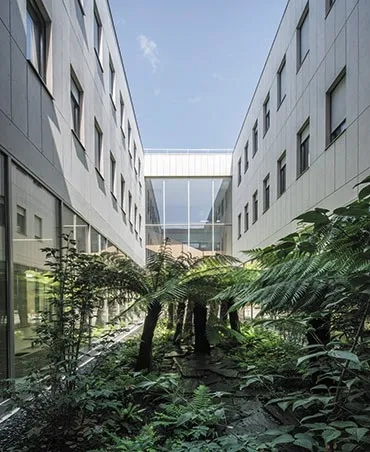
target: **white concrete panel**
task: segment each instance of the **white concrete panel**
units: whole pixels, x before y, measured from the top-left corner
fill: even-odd
[[[0,3],[0,19],[8,30],[10,29],[9,23],[10,17],[10,0],[2,0]]]
[[[368,107],[361,115],[359,119],[359,172],[363,172],[366,168],[370,168],[370,126],[369,128],[370,122],[370,107]]]
[[[0,80],[0,109],[6,114],[10,117],[11,111],[11,91],[10,56],[10,36],[7,29],[0,20],[0,59],[1,63]]]
[[[32,142],[37,148],[41,149],[42,145],[42,141],[41,112],[41,87],[39,79],[33,71],[29,71],[27,79],[28,85],[28,93],[27,100],[28,104],[27,108],[28,118],[28,134],[29,138]]]
[[[24,56],[26,53],[26,29],[25,25],[26,21],[26,0],[10,0],[10,26],[12,37],[23,54]]]
[[[12,97],[12,119],[17,127],[24,133],[27,134],[27,75],[28,65],[19,49],[16,45],[12,44],[11,47],[11,75]]]

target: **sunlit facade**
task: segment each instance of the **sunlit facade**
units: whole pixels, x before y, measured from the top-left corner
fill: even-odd
[[[144,235],[144,198],[143,149],[108,2],[104,1],[93,2],[42,0],[0,0],[0,53],[3,59],[0,74],[0,378],[22,377],[28,373],[31,367],[42,363],[43,352],[36,342],[35,328],[40,320],[40,311],[48,305],[49,280],[42,275],[46,271],[44,247],[61,247],[61,233],[65,233],[75,240],[78,251],[89,253],[108,251],[121,251],[143,266],[145,260]],[[105,305],[98,309],[95,321],[104,324],[116,315]]]

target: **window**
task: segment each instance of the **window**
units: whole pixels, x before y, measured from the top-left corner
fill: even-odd
[[[131,157],[131,126],[129,121],[128,121],[127,138],[127,143],[128,151]]]
[[[298,135],[298,176],[300,176],[303,172],[307,170],[309,166],[309,122],[301,130]]]
[[[241,236],[241,215],[239,212],[238,217],[238,240]]]
[[[241,164],[242,166],[241,158],[239,158],[238,163],[238,186],[240,185],[242,176],[241,171]]]
[[[125,138],[125,108],[124,101],[121,94],[120,99],[120,125],[121,131],[123,135],[123,138]]]
[[[34,238],[37,239],[42,239],[42,218],[36,215],[34,215]]]
[[[113,195],[117,194],[116,193],[116,161],[112,153],[110,155],[110,177],[111,175],[110,182],[110,190]]]
[[[27,45],[26,50],[27,58],[32,64],[42,79],[46,82],[46,22],[40,10],[33,0],[27,1],[26,26]]]
[[[80,139],[81,135],[81,124],[82,102],[82,90],[76,79],[74,74],[72,72],[71,77],[71,98],[72,120],[72,129],[78,138]]]
[[[136,233],[137,231],[137,223],[138,209],[136,203],[134,206],[134,229]]]
[[[109,94],[114,105],[115,103],[115,71],[113,63],[111,59],[111,56],[109,56]]]
[[[100,17],[95,3],[94,8],[94,48],[97,56],[100,62],[102,59],[102,25]]]
[[[141,236],[142,222],[142,217],[139,213],[139,218],[138,231]]]
[[[142,159],[138,158],[138,175],[140,179],[141,176],[141,160]]]
[[[277,101],[278,107],[279,107],[281,103],[282,103],[286,96],[286,87],[287,89],[286,82],[286,58],[285,55],[278,71],[277,78],[278,87],[277,91],[278,95],[278,103]]]
[[[248,150],[249,145],[248,140],[244,148],[244,172],[245,174],[249,167]]]
[[[95,150],[95,166],[98,171],[102,174],[102,170],[103,166],[102,163],[102,145],[103,135],[101,130],[97,122],[95,120],[95,144],[94,142]]]
[[[263,182],[263,195],[264,193],[263,200],[263,204],[264,212],[266,212],[270,207],[270,174],[268,174],[265,178]]]
[[[278,197],[282,195],[286,190],[286,153],[284,152],[282,156],[279,159],[277,163],[277,176],[278,184],[277,189],[278,193]]]
[[[135,141],[134,142],[133,158],[133,162],[135,169],[136,172],[136,161],[137,153],[137,149]]]
[[[128,217],[131,224],[132,224],[132,195],[130,191],[129,190],[128,197]]]
[[[125,180],[121,174],[120,187],[120,200],[121,204],[120,206],[123,211],[125,210]]]
[[[335,2],[335,0],[326,0],[326,16],[330,11]]]
[[[257,153],[258,149],[258,121],[256,121],[254,126],[253,129],[253,153],[252,158]]]
[[[304,10],[303,14],[299,22],[297,29],[297,59],[298,63],[296,68],[299,69],[309,51],[309,12],[308,3]]]
[[[26,209],[18,205],[17,206],[17,223],[16,232],[19,234],[26,235]]]
[[[346,124],[346,84],[345,73],[343,70],[338,80],[337,79],[332,88],[328,91],[327,96],[327,103],[329,110],[329,116],[328,145],[338,136],[345,130]]]
[[[253,223],[255,223],[257,221],[258,217],[258,192],[257,189],[253,195]]]
[[[244,207],[244,232],[248,231],[249,227],[249,204],[247,203]]]
[[[266,134],[270,127],[270,96],[269,93],[263,105],[264,123],[264,134]]]

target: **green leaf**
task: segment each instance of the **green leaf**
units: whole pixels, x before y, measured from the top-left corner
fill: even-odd
[[[357,364],[361,364],[357,355],[351,352],[342,350],[332,350],[328,352],[328,356],[329,356],[333,358],[342,359],[346,360],[351,361]]]
[[[284,434],[276,438],[271,442],[273,445],[282,444],[286,444],[293,443],[295,440],[293,436],[289,434]]]
[[[361,200],[369,196],[370,196],[370,185],[369,185],[365,187],[360,191],[358,196],[359,200]]]
[[[299,220],[302,222],[309,223],[313,223],[314,225],[318,225],[327,224],[331,221],[329,219],[324,213],[317,211],[309,211],[295,218],[294,220]]]
[[[325,351],[321,351],[312,354],[306,355],[302,357],[298,358],[297,362],[297,366],[298,366],[304,362],[304,361],[309,360],[312,358],[320,356],[327,355],[327,352]]]
[[[362,184],[369,183],[370,183],[370,175],[368,176],[360,182],[356,184],[355,184],[353,188],[354,188]]]
[[[360,442],[369,430],[368,428],[347,428],[344,430],[355,438],[357,442]]]
[[[323,431],[322,436],[326,444],[328,444],[337,438],[341,436],[341,432],[339,430],[333,429],[329,429],[331,430],[327,430]]]
[[[357,424],[351,421],[334,421],[329,424],[330,426],[338,428],[344,428],[357,427]]]
[[[313,447],[315,443],[313,437],[309,435],[300,433],[299,433],[295,435],[295,439],[296,438],[293,444],[301,447],[310,451],[313,451]]]

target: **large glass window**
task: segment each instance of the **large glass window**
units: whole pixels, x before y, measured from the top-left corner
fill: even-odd
[[[40,250],[45,247],[56,247],[58,243],[58,201],[34,179],[15,165],[12,168],[13,233],[14,279],[13,283],[14,299],[15,353],[15,376],[19,377],[26,374],[31,364],[41,365],[43,361],[43,354],[41,349],[35,345],[35,333],[34,329],[40,319],[40,311],[48,304],[48,292],[49,280],[43,275],[47,268],[45,264],[45,254]]]
[[[6,250],[5,246],[6,242],[6,219],[5,211],[6,213],[5,182],[5,177],[4,158],[2,154],[0,154],[0,379],[4,379],[8,377],[8,367],[7,358],[8,354],[7,339],[8,320],[7,303],[7,287],[6,254]]]
[[[62,218],[63,226],[63,233],[68,235],[71,239],[76,241],[76,247],[77,251],[82,252],[88,252],[88,225],[85,221],[66,206],[63,206]]]
[[[180,178],[172,179],[146,179],[146,231],[147,253],[157,251],[164,240],[171,245],[174,255],[178,255],[182,252],[190,252],[195,258],[210,254],[231,252],[231,190],[230,179]]]

